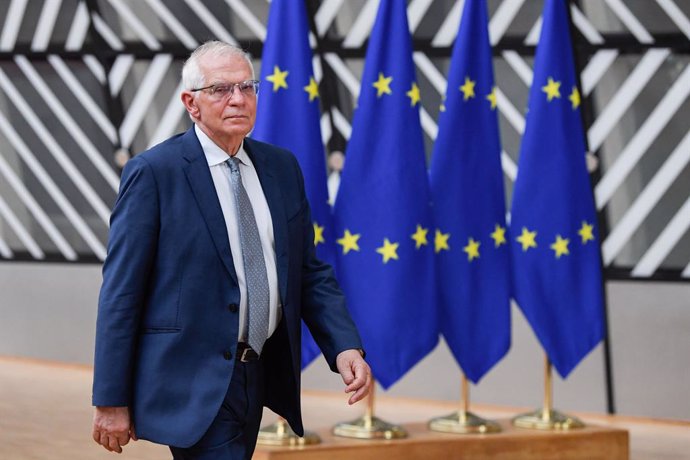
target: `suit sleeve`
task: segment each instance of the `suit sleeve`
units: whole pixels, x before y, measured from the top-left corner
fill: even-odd
[[[111,216],[108,252],[103,269],[103,282],[99,296],[94,365],[93,406],[129,406],[131,401],[133,366],[140,319],[147,293],[147,286],[156,252],[159,229],[158,192],[152,168],[143,158],[135,157],[127,163],[122,175],[119,193]]]
[[[304,180],[299,166],[295,163],[301,188],[302,204],[301,216],[303,229],[302,286],[302,316],[309,329],[324,355],[331,370],[337,373],[336,358],[340,352],[350,349],[362,349],[361,339],[347,308],[344,295],[335,277],[332,267],[317,258],[314,243],[314,232],[309,203],[304,192]]]

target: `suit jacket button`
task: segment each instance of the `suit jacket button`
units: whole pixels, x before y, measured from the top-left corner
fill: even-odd
[[[238,305],[234,303],[230,303],[232,304],[229,304],[228,308],[230,312],[235,313],[238,311]]]
[[[225,360],[231,360],[232,358],[232,353],[228,351],[227,351],[223,353],[223,356]]]

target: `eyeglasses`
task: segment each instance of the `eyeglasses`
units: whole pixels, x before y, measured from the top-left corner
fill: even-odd
[[[217,100],[222,100],[231,96],[235,92],[235,88],[239,88],[241,93],[246,96],[253,96],[258,94],[259,86],[259,81],[255,80],[248,80],[238,83],[219,83],[200,88],[191,89],[192,92],[205,91],[213,98]]]

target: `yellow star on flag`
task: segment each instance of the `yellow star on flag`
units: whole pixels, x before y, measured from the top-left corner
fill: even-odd
[[[555,252],[555,256],[557,259],[564,255],[569,255],[568,245],[569,243],[569,239],[565,239],[558,235],[557,234],[556,241],[549,246]]]
[[[550,76],[546,85],[542,87],[542,91],[546,93],[547,97],[547,101],[552,101],[552,99],[561,97],[559,89],[561,84],[560,82],[554,81]]]
[[[474,90],[476,82],[471,80],[469,77],[466,77],[463,85],[459,88],[463,95],[463,100],[466,101],[470,98],[475,96],[475,92]]]
[[[573,89],[569,97],[569,99],[572,103],[572,109],[574,110],[580,106],[581,102],[581,96],[577,87],[573,87]]]
[[[497,106],[497,96],[496,87],[493,87],[491,93],[485,97],[490,102],[490,106],[492,110],[495,110]]]
[[[358,245],[358,240],[361,236],[361,234],[351,234],[349,230],[346,229],[342,238],[335,241],[343,247],[343,254],[347,254],[350,250],[359,251],[360,249]]]
[[[320,243],[325,243],[325,240],[323,235],[324,231],[324,227],[323,226],[319,226],[317,222],[313,222],[314,234],[314,245],[316,246]]]
[[[377,97],[380,98],[384,94],[393,94],[390,88],[390,84],[393,78],[394,77],[385,77],[383,73],[380,72],[377,81],[372,84],[377,90]]]
[[[435,245],[435,252],[438,253],[442,250],[448,251],[450,249],[448,243],[450,235],[449,233],[443,234],[438,228],[435,233],[435,237],[434,241]]]
[[[391,243],[388,238],[384,238],[384,242],[382,246],[376,249],[376,252],[383,256],[383,263],[387,263],[390,259],[398,260],[397,250],[399,246],[399,243]]]
[[[582,239],[582,244],[586,244],[588,242],[586,241],[591,241],[595,240],[594,233],[593,235],[593,230],[594,226],[584,221],[583,221],[581,229],[578,232]]]
[[[537,247],[536,241],[536,237],[537,231],[530,232],[526,227],[523,227],[522,232],[520,236],[515,239],[521,243],[523,251],[527,251],[530,247],[535,248]]]
[[[499,247],[501,244],[505,244],[507,243],[505,235],[507,229],[503,227],[496,223],[494,232],[491,233],[491,237],[494,241],[495,243],[495,247]]]
[[[319,97],[319,92],[318,85],[313,77],[310,77],[310,80],[308,85],[303,88],[308,94],[309,96],[309,101],[311,102],[315,99]]]
[[[287,89],[288,87],[286,79],[289,72],[287,71],[283,71],[276,65],[274,68],[273,74],[266,77],[269,82],[273,83],[273,91],[277,92],[279,88]]]
[[[415,233],[410,236],[415,241],[416,245],[416,249],[418,249],[423,245],[427,245],[428,243],[427,237],[428,229],[424,229],[419,225],[417,225]]]
[[[411,89],[405,94],[410,98],[411,102],[411,106],[414,107],[420,100],[420,92],[419,88],[416,83],[417,82],[413,82]]]
[[[462,250],[468,254],[468,261],[472,262],[471,261],[476,258],[480,258],[479,250],[480,242],[476,241],[472,238],[468,238],[468,244]]]

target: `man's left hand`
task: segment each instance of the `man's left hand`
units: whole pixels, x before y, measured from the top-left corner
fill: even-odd
[[[351,405],[361,400],[366,397],[370,390],[373,382],[370,368],[363,358],[359,350],[351,349],[339,353],[336,359],[336,366],[346,386],[345,393],[353,393],[347,402]]]

